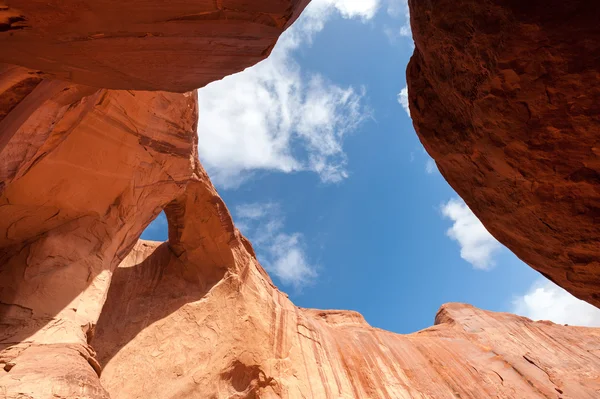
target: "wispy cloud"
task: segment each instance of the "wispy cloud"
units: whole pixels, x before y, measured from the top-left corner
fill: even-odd
[[[410,118],[410,113],[408,97],[408,89],[405,85],[404,89],[403,87],[397,97],[398,103],[401,104],[404,109]]]
[[[462,200],[454,198],[450,200],[440,208],[443,216],[453,221],[452,227],[448,229],[446,233],[448,237],[458,242],[460,249],[461,258],[472,264],[475,269],[486,270],[490,270],[495,264],[493,257],[502,247],[498,241],[491,235],[475,215]]]
[[[312,0],[311,4],[307,8],[305,12],[312,16],[310,17],[322,20],[330,17],[326,15],[334,10],[338,11],[344,18],[357,18],[370,19],[374,16],[380,5],[380,0]]]
[[[437,170],[437,166],[435,162],[432,158],[428,158],[426,162],[425,169],[427,174],[432,174]]]
[[[384,32],[388,38],[392,43],[397,41],[400,38],[406,38],[411,39],[412,44],[412,34],[410,24],[410,13],[407,0],[387,0],[387,14],[400,21],[400,25],[392,28],[388,26],[384,27]]]
[[[361,87],[344,87],[337,85],[318,73],[305,72],[295,60],[293,54],[301,46],[309,45],[316,34],[323,29],[327,20],[337,13],[345,18],[356,18],[367,20],[373,17],[379,5],[377,0],[354,1],[350,0],[314,0],[294,25],[283,34],[269,58],[255,66],[240,73],[211,84],[199,91],[199,156],[216,184],[226,188],[236,187],[259,170],[286,172],[310,171],[318,174],[323,182],[339,182],[348,176],[346,155],[343,148],[344,138],[352,132],[370,115],[364,104],[365,89]]]
[[[397,17],[403,17],[407,20],[409,20],[410,14],[408,4],[408,0],[387,0],[387,11],[390,16]]]
[[[250,238],[254,245],[258,256],[265,269],[277,276],[282,284],[292,286],[298,290],[310,283],[317,277],[316,267],[309,262],[305,249],[302,234],[297,232],[291,234],[284,232],[285,221],[279,205],[275,203],[250,203],[235,207],[236,221],[239,229]]]
[[[527,293],[514,299],[513,304],[512,312],[536,320],[549,320],[561,324],[565,324],[581,326],[600,327],[600,310],[592,305],[578,299],[560,287],[545,278],[539,278],[532,286]]]

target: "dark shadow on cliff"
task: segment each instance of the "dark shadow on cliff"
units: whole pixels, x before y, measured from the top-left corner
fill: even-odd
[[[129,256],[133,264],[124,264],[115,270],[109,291],[91,343],[96,351],[98,361],[103,367],[125,346],[149,325],[170,315],[189,303],[199,301],[225,274],[213,275],[207,279],[206,275],[190,273],[190,268],[175,256],[167,241],[163,243],[140,241]]]
[[[0,336],[0,351],[9,350],[14,346],[27,343],[34,334],[53,324],[57,326],[60,324],[59,316],[75,298],[90,288],[100,274],[106,270],[98,267],[93,268],[84,262],[78,263],[71,260],[49,255],[40,265],[30,263],[31,247],[39,241],[60,233],[59,228],[41,235],[34,240],[10,247],[0,248]],[[117,266],[130,252],[136,243],[140,234],[156,217],[157,213],[152,215],[130,231],[128,237],[121,242],[120,248],[111,264]],[[47,297],[43,305],[34,306],[35,309],[19,304],[21,297],[27,298],[28,293],[32,295],[41,289],[41,282],[49,276],[59,282],[68,280],[71,284],[54,284],[43,288]],[[104,254],[104,249],[112,241],[98,239],[99,252]],[[88,335],[88,344],[91,337],[89,326],[85,325],[81,329]],[[71,236],[65,235],[67,239],[76,240]],[[98,224],[96,220],[91,218],[92,222]],[[79,284],[83,280],[86,284]]]

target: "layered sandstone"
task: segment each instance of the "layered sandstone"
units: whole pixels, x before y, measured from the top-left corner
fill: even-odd
[[[5,234],[0,239],[0,396],[12,399],[80,398],[93,399],[149,397],[154,398],[390,398],[489,397],[594,398],[600,388],[599,330],[561,326],[510,315],[482,311],[466,305],[450,304],[440,309],[435,326],[411,335],[399,335],[370,327],[358,312],[298,309],[273,284],[256,259],[251,245],[237,230],[226,207],[196,158],[196,94],[102,90],[65,82],[42,80],[38,73],[18,67],[5,67],[0,75],[2,123],[2,184],[0,188],[0,221]],[[144,228],[163,209],[170,223],[168,243],[136,241]]]
[[[0,359],[6,374],[0,376],[0,396],[41,398],[50,397],[104,398],[108,395],[98,380],[100,369],[90,342],[108,290],[113,270],[132,249],[142,231],[170,202],[185,201],[185,188],[199,177],[196,148],[197,98],[194,89],[248,67],[267,57],[280,34],[297,18],[308,0],[268,0],[252,2],[234,0],[212,1],[34,1],[0,0],[0,61],[10,64],[0,64],[0,258]],[[210,269],[206,277],[219,272]]]
[[[274,286],[254,257],[249,246],[232,226],[226,210],[208,183],[195,194],[195,207],[203,211],[192,216],[198,233],[205,232],[198,242],[189,244],[188,255],[183,259],[165,243],[140,241],[115,272],[110,290],[92,342],[103,370],[100,381],[113,398],[389,398],[596,398],[600,390],[600,329],[568,327],[547,322],[535,322],[515,315],[483,311],[465,304],[446,304],[439,310],[433,327],[408,335],[395,334],[372,327],[356,312],[307,309],[298,308]],[[228,265],[221,279],[208,285],[203,283],[207,265]]]
[[[197,93],[140,92],[101,90],[65,82],[40,79],[38,73],[18,67],[5,66],[0,75],[0,139],[0,232],[0,361],[9,364],[17,358],[19,366],[0,379],[0,385],[10,393],[24,392],[37,399],[53,394],[71,397],[82,390],[91,398],[106,396],[97,379],[98,366],[94,359],[94,351],[88,344],[106,296],[112,271],[129,252],[148,223],[174,198],[182,194],[194,171],[197,111]],[[13,378],[20,373],[26,378]]]
[[[253,65],[268,56],[278,37],[298,16],[310,0],[171,0],[167,1],[147,0],[116,1],[112,0],[0,0],[0,61],[42,71],[46,76],[101,88],[147,90],[163,90],[181,92],[193,90]]]
[[[596,398],[600,390],[599,330],[532,321],[513,315],[487,312],[462,304],[444,305],[436,317],[436,326],[413,334],[399,335],[373,328],[357,312],[298,309],[276,288],[257,261],[250,243],[236,229],[228,211],[196,157],[197,97],[193,89],[266,58],[279,34],[296,18],[307,0],[137,1],[40,1],[6,0],[0,4],[0,62],[0,88],[0,398],[20,399],[197,398],[482,398]],[[597,226],[592,223],[597,195],[592,127],[596,92],[590,67],[596,60],[593,55],[577,62],[561,40],[567,28],[543,16],[531,22],[532,11],[516,3],[440,3],[412,3],[417,51],[411,67],[411,104],[418,130],[446,177],[458,186],[492,232],[537,267],[545,260],[549,274],[572,290],[583,289],[594,299]],[[164,209],[169,223],[168,243],[138,241],[141,231]],[[544,70],[552,84],[545,89],[557,115],[550,113],[536,100],[533,78],[521,78],[520,73],[534,74]],[[579,27],[591,40],[574,43],[572,51],[580,55],[596,47],[591,7]],[[468,84],[490,88],[484,103]],[[511,187],[506,178],[516,166],[524,171]],[[525,124],[517,115],[520,101],[530,110]],[[584,165],[561,181],[555,178],[579,162]],[[461,43],[462,30],[485,33]],[[553,153],[538,125],[553,139],[564,133],[564,141],[551,141]],[[547,36],[548,45],[531,52],[532,43]],[[485,81],[495,67],[512,70]],[[533,66],[518,66],[523,54],[531,55]],[[460,23],[471,12],[478,16],[474,25]],[[558,267],[568,258],[572,263],[566,273]],[[461,14],[452,14],[451,4],[458,4]],[[454,106],[457,120],[447,116]],[[520,45],[515,32],[527,38]],[[437,27],[425,35],[426,24]],[[524,223],[532,223],[527,237]],[[186,92],[138,91],[144,89]]]
[[[600,23],[600,9],[595,1],[583,0],[570,1],[456,0],[425,1],[409,0],[415,51],[407,71],[411,115],[420,139],[446,179],[495,237],[531,266],[579,298],[600,307]]]

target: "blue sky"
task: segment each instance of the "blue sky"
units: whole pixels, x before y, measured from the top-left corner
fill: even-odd
[[[578,325],[600,325],[600,312],[547,281],[494,240],[438,172],[418,140],[406,107],[405,69],[413,49],[408,22],[408,11],[405,0],[313,0],[301,18],[282,36],[269,59],[241,73],[216,82],[199,91],[199,156],[242,232],[252,241],[260,260],[280,288],[299,306],[358,310],[374,326],[401,333],[409,333],[432,325],[436,310],[445,302],[466,302],[485,309],[514,312],[533,318]],[[166,240],[167,229],[163,214],[143,234],[144,239]]]

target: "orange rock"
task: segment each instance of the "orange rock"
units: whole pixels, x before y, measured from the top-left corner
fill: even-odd
[[[171,398],[471,398],[594,398],[600,388],[600,359],[597,355],[600,329],[561,326],[548,322],[533,322],[526,318],[504,313],[486,312],[465,304],[446,304],[439,310],[433,327],[408,335],[395,334],[372,327],[356,312],[296,308],[286,296],[275,288],[252,254],[240,233],[232,229],[229,216],[208,180],[203,180],[189,195],[197,200],[186,215],[204,237],[188,244],[181,240],[186,256],[177,256],[167,243],[140,241],[115,272],[106,303],[97,326],[93,344],[103,369],[101,381],[113,399],[142,397]],[[228,265],[220,280],[204,284],[207,265]],[[197,215],[191,209],[201,209]]]
[[[93,350],[88,344],[105,299],[113,270],[129,252],[146,226],[174,198],[181,195],[193,174],[196,155],[197,93],[136,92],[99,89],[58,81],[40,80],[36,73],[17,67],[4,67],[0,76],[0,160],[0,326],[0,362],[16,362],[8,374],[0,377],[0,392],[24,392],[37,399],[51,396],[98,398],[106,397],[94,370]]]
[[[250,243],[236,230],[228,211],[197,159],[197,93],[180,93],[98,89],[93,87],[187,90],[243,68],[266,56],[279,33],[294,20],[307,1],[242,1],[99,2],[9,0],[0,6],[0,60],[45,71],[41,73],[13,65],[0,66],[0,399],[221,398],[433,398],[595,398],[600,390],[599,329],[561,326],[459,304],[443,305],[432,328],[404,336],[373,328],[356,312],[296,308],[274,285],[257,261]],[[412,4],[417,52],[411,67],[411,105],[421,137],[448,179],[459,188],[492,232],[537,267],[546,260],[549,274],[575,292],[593,293],[596,270],[598,227],[592,223],[597,190],[592,126],[597,92],[588,66],[595,58],[576,61],[561,41],[564,25],[543,19],[528,21],[529,10],[489,3],[460,3],[463,18],[451,12],[452,3],[441,0],[434,11],[447,10],[442,16],[417,10],[428,3]],[[137,241],[142,231],[164,208],[170,226],[168,243]],[[538,81],[544,83],[556,115],[536,97]],[[579,27],[593,39],[594,9],[589,9]],[[485,31],[461,47],[461,30]],[[571,43],[575,55],[598,42]],[[557,47],[530,49],[543,36]],[[564,260],[570,260],[565,282],[556,277]],[[429,22],[436,28],[426,37],[419,34]],[[569,17],[569,4],[561,17]]]
[[[217,398],[300,398],[505,397],[593,397],[599,388],[600,358],[595,355],[600,330],[534,322],[518,316],[481,311],[467,305],[445,305],[437,316],[435,326],[414,334],[400,335],[373,328],[357,312],[298,309],[275,287],[256,259],[251,245],[234,226],[230,214],[197,159],[195,130],[197,113],[196,93],[135,92],[93,89],[75,84],[40,80],[35,72],[8,66],[0,74],[2,126],[0,210],[0,296],[0,393],[7,398]],[[141,231],[164,208],[169,223],[169,243],[137,241]]]
[[[492,234],[528,264],[579,298],[600,307],[600,68],[600,9],[596,2],[587,0],[568,1],[454,0],[424,1],[410,0],[411,18],[415,48],[407,73],[411,114],[420,140],[436,162],[440,171]]]
[[[167,1],[149,0],[95,0],[90,2],[78,0],[0,0],[0,61],[46,72],[47,76],[101,88],[147,90],[163,90],[181,92],[193,90],[253,65],[268,56],[278,37],[299,15],[310,0],[171,0]]]

